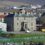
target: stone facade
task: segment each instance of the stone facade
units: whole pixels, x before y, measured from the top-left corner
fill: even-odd
[[[33,31],[33,30],[36,30],[36,17],[35,16],[28,16],[28,17],[25,16],[25,17],[24,16],[23,17],[22,16],[14,16],[14,31],[20,31],[22,26],[23,25],[23,28],[25,28],[25,32],[26,30]],[[23,24],[22,24],[23,23]]]

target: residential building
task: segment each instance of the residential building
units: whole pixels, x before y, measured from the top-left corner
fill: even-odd
[[[15,30],[13,31],[27,31],[27,30],[31,31],[36,30],[36,17],[33,15],[29,14],[25,14],[25,9],[24,11],[23,9],[22,14],[18,14],[15,16],[14,17],[14,28]],[[24,28],[24,29],[23,30],[23,28]]]
[[[0,12],[0,31],[2,31],[6,32],[7,28],[7,24],[5,23],[4,22],[4,18],[6,15],[5,16],[3,12]]]

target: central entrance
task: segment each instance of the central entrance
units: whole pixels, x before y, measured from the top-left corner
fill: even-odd
[[[21,22],[21,31],[27,31],[24,29],[27,29],[27,22]]]

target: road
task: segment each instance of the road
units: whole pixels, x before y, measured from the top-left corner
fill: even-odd
[[[29,33],[25,32],[20,32],[22,31],[18,32],[4,32],[2,33],[9,34],[45,34],[45,32],[36,31],[28,32]]]

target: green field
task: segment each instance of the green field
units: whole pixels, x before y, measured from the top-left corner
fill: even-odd
[[[8,39],[0,39],[0,42],[31,42],[29,41],[34,42],[45,42],[45,32],[44,34],[34,33],[28,33],[20,34],[16,34],[4,33],[0,33],[0,37],[3,37]]]

